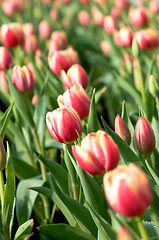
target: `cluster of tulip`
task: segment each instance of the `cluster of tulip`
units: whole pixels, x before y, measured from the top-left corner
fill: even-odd
[[[158,24],[159,2],[155,0],[150,1],[146,0],[135,1],[125,0],[40,0],[0,0],[1,23],[0,28],[0,101],[2,108],[0,112],[0,215],[0,239],[11,240],[32,239],[32,235],[37,239],[63,239],[110,240],[140,240],[159,239],[159,190],[159,166],[158,162],[159,154],[159,85],[158,81],[159,67],[159,33]],[[55,224],[57,209],[61,211],[64,217],[61,221],[66,223]],[[38,229],[34,231],[31,217],[35,218]]]

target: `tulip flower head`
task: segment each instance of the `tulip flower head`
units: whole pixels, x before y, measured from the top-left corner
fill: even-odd
[[[115,120],[115,132],[125,141],[130,145],[131,141],[131,135],[129,130],[125,122],[120,116],[121,115],[117,114]]]
[[[139,152],[140,152],[144,154],[149,154],[153,152],[155,148],[155,136],[150,124],[148,120],[143,116],[139,118],[135,127],[135,140],[136,146]]]
[[[76,111],[80,117],[81,119],[81,120],[87,117],[89,113],[90,103],[90,99],[89,97],[81,85],[81,84],[78,83],[74,85],[62,95],[59,95],[59,96],[57,100],[60,107],[62,107],[64,105],[69,105],[73,107]]]
[[[0,89],[5,93],[9,93],[9,88],[8,84],[7,77],[6,73],[4,71],[0,71]]]
[[[129,19],[131,23],[134,27],[140,27],[145,26],[148,22],[148,16],[146,11],[143,7],[135,8],[131,7],[129,11]]]
[[[113,209],[115,211],[122,215],[126,216],[127,217],[133,217],[142,215],[147,208],[151,205],[153,198],[152,190],[150,184],[146,175],[138,166],[132,163],[128,164],[130,165],[124,166],[126,165],[121,165],[112,171],[106,173],[103,179],[104,188],[105,194],[105,196],[108,202]]]
[[[103,174],[106,170],[110,170],[114,169],[117,165],[119,161],[120,157],[119,151],[117,146],[109,135],[104,132],[105,131],[98,130],[97,132],[89,134],[82,139],[81,146],[76,145],[72,147],[72,151],[75,158],[82,169],[87,172],[93,175],[98,175]]]
[[[111,35],[115,32],[113,31],[116,31],[116,25],[115,20],[111,15],[109,16],[104,17],[104,20],[103,25],[104,29],[107,34]]]
[[[82,26],[87,27],[89,26],[90,21],[90,17],[87,11],[83,10],[79,12],[78,16],[79,22],[80,22]]]
[[[46,123],[48,130],[53,138],[57,141],[63,143],[70,143],[75,141],[78,137],[77,131],[80,135],[82,131],[82,128],[81,121],[76,111],[70,106],[63,106],[63,107],[55,109],[55,110],[46,114]]]
[[[117,240],[136,240],[134,238],[130,233],[127,228],[123,227],[121,227],[117,233]]]
[[[29,92],[33,89],[34,85],[34,79],[32,73],[27,66],[20,67],[19,65],[18,65],[13,68],[12,78],[12,82],[20,92],[24,93]]]
[[[1,26],[1,42],[2,42],[4,46],[13,48],[19,45],[22,45],[24,40],[24,36],[23,29],[22,25],[18,23],[8,23],[10,24],[5,24]]]
[[[42,20],[39,25],[39,33],[41,38],[44,39],[48,39],[51,33],[51,27],[49,23],[45,20]]]
[[[61,76],[63,83],[66,88],[67,89],[68,89],[72,86],[77,83],[80,83],[84,89],[88,86],[89,78],[88,80],[88,75],[82,66],[78,64],[75,64],[73,65],[68,69],[67,74],[65,71],[61,71]]]
[[[12,57],[10,53],[6,47],[1,46],[0,49],[0,70],[8,70],[12,64]]]

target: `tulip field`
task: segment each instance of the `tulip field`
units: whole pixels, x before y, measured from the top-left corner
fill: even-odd
[[[153,0],[0,0],[0,240],[149,240],[159,240],[159,0]]]

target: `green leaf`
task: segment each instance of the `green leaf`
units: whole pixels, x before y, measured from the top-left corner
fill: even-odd
[[[55,141],[57,140],[51,139],[49,139],[45,141],[45,149],[55,148],[61,150],[63,150],[63,144],[59,142]]]
[[[97,115],[95,101],[95,89],[94,89],[91,100],[90,109],[88,119],[88,126],[87,133],[95,132],[100,129],[102,129],[99,122]]]
[[[130,119],[127,111],[126,103],[127,102],[123,101],[122,108],[122,117],[126,123],[130,131],[132,137],[133,135],[134,137],[134,128],[132,123]]]
[[[33,178],[31,179],[23,180],[19,182],[17,189],[16,196],[16,213],[19,225],[23,224],[26,221],[30,218],[34,204],[35,201],[38,194],[38,193],[34,191],[29,189],[30,188],[36,186],[41,186],[45,183],[43,182],[45,181]]]
[[[34,114],[34,120],[37,131],[37,133],[39,137],[40,145],[43,146],[44,137],[45,129],[45,122],[46,106],[46,97],[44,96],[42,97],[41,97],[36,106]]]
[[[25,222],[25,223],[20,226],[19,226],[18,230],[17,230],[15,235],[14,240],[19,240],[20,237],[24,237],[24,235],[29,235],[31,233],[33,226],[34,222],[33,219],[31,219]]]
[[[18,158],[14,157],[13,158],[13,159],[15,170],[16,175],[18,179],[26,179],[34,177],[40,174],[38,170],[34,168],[29,164]]]
[[[114,141],[118,146],[121,154],[126,164],[131,163],[129,162],[137,163],[139,162],[139,158],[137,156],[130,148],[128,144],[124,141],[112,130],[111,130],[104,120],[103,118],[102,120],[104,128],[109,135],[111,136]]]
[[[59,209],[61,209],[62,212],[66,218],[68,222],[71,226],[76,226],[76,222],[72,214],[67,207],[56,193],[56,192],[49,189],[45,187],[32,187],[31,189],[38,192],[51,198],[56,205],[57,205]]]
[[[147,231],[149,237],[157,237],[156,234],[155,228],[156,228],[153,222],[151,221],[152,222],[144,221],[143,220],[143,224]]]
[[[14,105],[14,101],[12,101],[12,102],[4,114],[0,121],[0,135],[3,142],[4,137],[6,133],[7,128],[9,121],[9,120],[11,116],[12,109]]]
[[[66,239],[64,240],[95,240],[95,238],[90,235],[91,234],[86,233],[78,228],[73,227],[65,224],[49,224],[51,225],[46,225],[39,227],[39,232],[44,235],[50,239],[62,240]]]
[[[67,171],[63,168],[62,168],[60,164],[59,164],[54,161],[48,159],[41,155],[37,153],[36,153],[38,157],[52,174],[63,191],[67,194],[69,194],[68,187],[68,175]]]
[[[2,213],[2,220],[4,225],[7,230],[9,235],[11,235],[11,228],[13,217],[14,206],[15,188],[15,175],[13,161],[12,157],[10,153],[10,150],[8,142],[7,144],[7,154],[6,171],[6,184],[4,194],[4,203]]]
[[[16,98],[15,99],[15,106],[21,116],[23,120],[23,121],[27,122],[28,126],[32,128],[34,128],[34,124],[33,120],[32,115],[30,112],[30,110],[27,104],[26,99],[25,99],[23,94],[19,91],[16,88],[12,83],[13,82],[9,81],[9,86],[12,97]]]
[[[158,177],[151,167],[146,159],[145,158],[145,162],[148,169],[151,175],[155,181],[158,187],[159,187],[159,178]]]
[[[88,207],[88,209],[89,209],[93,219],[94,219],[94,221],[96,225],[97,226],[101,236],[104,238],[102,239],[107,239],[116,240],[116,233],[115,231],[110,224],[97,213],[90,205],[91,204],[86,203]]]

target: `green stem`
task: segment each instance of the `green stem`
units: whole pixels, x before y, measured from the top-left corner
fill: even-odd
[[[148,155],[147,154],[146,159],[150,167],[152,168],[152,163],[150,155]]]
[[[50,207],[48,199],[45,195],[41,195],[42,200],[44,205],[44,210],[46,221],[48,222],[50,218]],[[36,129],[33,129],[32,131],[33,135],[37,150],[41,155],[42,153],[42,152],[39,141],[37,134]],[[46,181],[47,181],[47,175],[46,170],[44,165],[40,160],[39,163],[40,161],[40,166],[42,177],[43,180]]]
[[[141,236],[143,240],[149,240],[149,238],[146,230],[143,224],[141,217],[136,217],[136,220],[139,231]]]
[[[158,117],[158,121],[159,119],[159,98],[157,97],[155,98],[156,102],[156,105]]]
[[[78,201],[79,197],[78,196],[78,185],[77,181],[76,172],[68,155],[67,151],[71,150],[70,149],[70,145],[66,144],[64,146],[64,157],[65,163],[69,173],[71,179],[72,187],[73,195],[74,199]]]
[[[3,175],[3,171],[0,171],[0,188],[1,202],[1,206],[3,212],[3,207],[4,193],[4,182]]]
[[[138,75],[141,86],[140,90],[141,92],[142,98],[145,105],[146,107],[146,97],[144,83],[142,71],[141,66],[140,60],[138,58],[138,74],[140,75]]]

